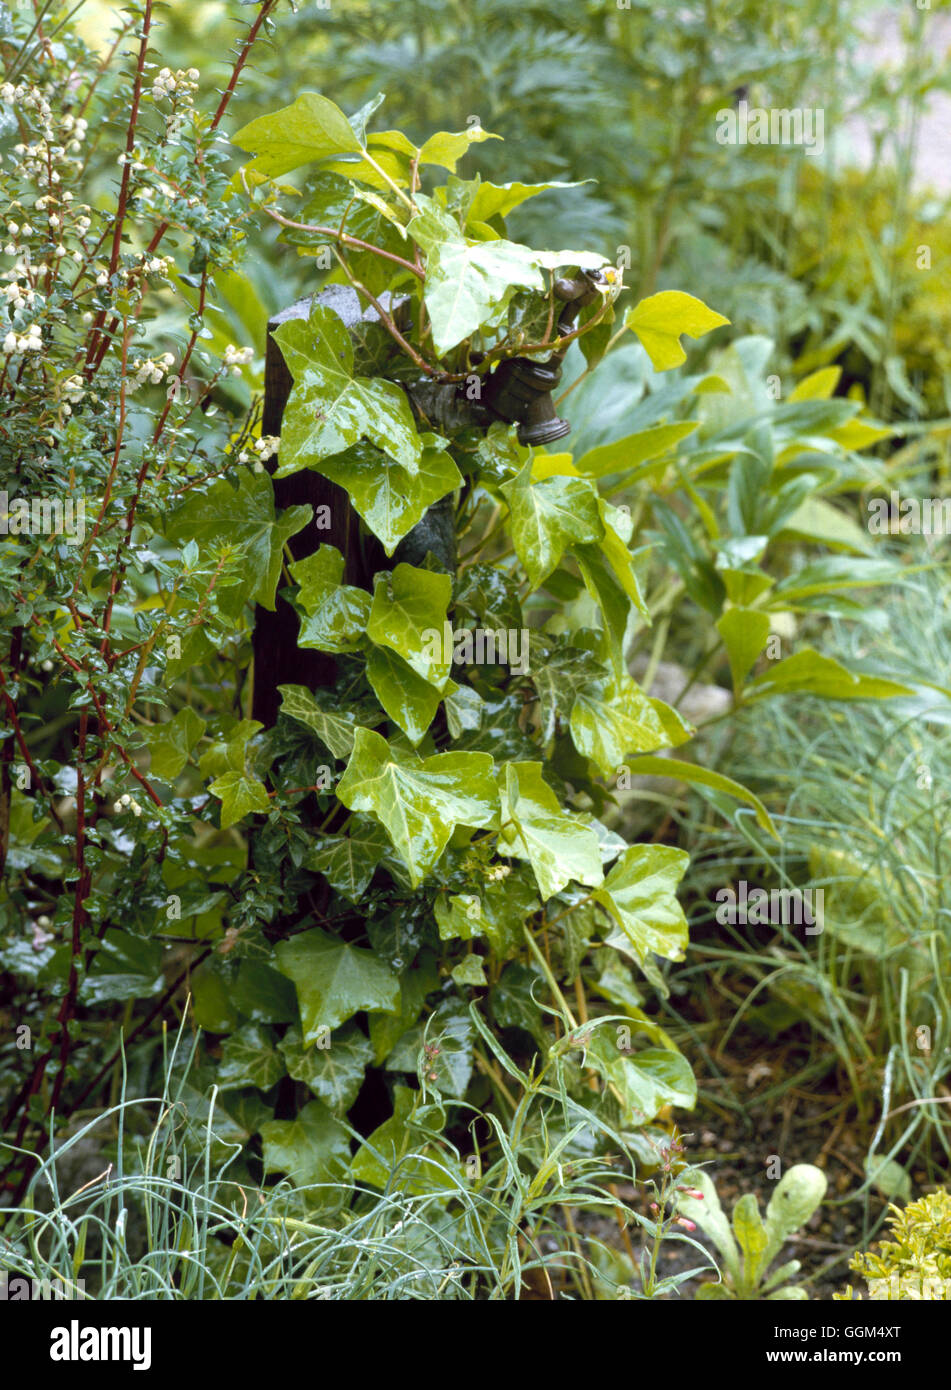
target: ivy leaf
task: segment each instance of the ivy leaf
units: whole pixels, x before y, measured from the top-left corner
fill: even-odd
[[[375,646],[367,655],[366,668],[367,678],[383,710],[400,728],[414,746],[421,742],[432,722],[442,698],[441,693],[414,671],[396,652]]]
[[[439,859],[456,825],[479,828],[490,826],[498,815],[498,799],[493,778],[493,760],[488,754],[467,752],[439,754],[426,759],[400,753],[378,734],[363,728],[357,730],[353,753],[337,789],[338,799],[352,810],[368,813],[384,826],[396,850],[409,870],[412,887],[416,888]]]
[[[287,320],[274,333],[294,382],[282,422],[280,461],[275,477],[283,477],[307,467],[318,467],[326,457],[341,453],[366,436],[412,474],[417,472],[422,446],[415,428],[408,398],[398,385],[378,377],[353,376],[353,343],[341,319],[327,307],[316,305],[307,320]]]
[[[222,1091],[251,1086],[263,1091],[267,1090],[281,1078],[285,1069],[282,1060],[266,1030],[256,1023],[250,1023],[228,1037],[222,1046],[222,1057],[216,1076],[217,1083]]]
[[[273,612],[275,593],[281,572],[283,546],[311,520],[312,508],[308,505],[292,506],[276,517],[270,475],[241,471],[236,489],[229,481],[220,480],[204,491],[193,490],[169,520],[165,534],[176,544],[194,539],[206,548],[225,541],[243,553],[246,581],[224,592],[228,594],[227,612],[235,617],[250,598]]]
[[[624,1121],[641,1125],[653,1119],[665,1106],[673,1105],[691,1109],[697,1101],[696,1082],[689,1064],[680,1053],[658,1048],[647,1048],[633,1054],[619,1051],[610,1029],[604,1027],[596,1029],[586,1046],[586,1059],[612,1087],[622,1107]]]
[[[270,1120],[260,1127],[265,1171],[286,1173],[297,1187],[323,1183],[342,1183],[347,1175],[350,1159],[350,1135],[345,1125],[335,1118],[329,1109],[317,1099],[307,1103],[294,1120]],[[343,1194],[327,1193],[327,1202],[339,1204]]]
[[[624,651],[624,641],[631,604],[630,598],[621,586],[605,556],[605,551],[595,545],[584,545],[572,550],[586,588],[600,608],[604,627],[604,654],[613,666],[616,680],[622,683],[627,673]]]
[[[251,813],[268,814],[271,809],[271,802],[264,783],[247,772],[233,769],[224,773],[211,783],[208,790],[222,801],[220,825],[222,829],[229,828]]]
[[[304,867],[323,875],[335,890],[355,903],[360,901],[387,846],[386,837],[377,825],[358,816],[353,816],[346,835],[326,835],[311,847],[304,859]]]
[[[448,678],[452,659],[452,643],[445,652],[444,628],[448,606],[452,596],[452,580],[447,576],[400,562],[392,572],[382,572],[376,575],[372,605],[366,629],[367,635],[376,645],[392,649],[421,677],[439,690],[443,689]]]
[[[463,236],[455,219],[425,195],[417,195],[417,203],[422,210],[408,224],[409,233],[426,254],[426,276],[424,296],[432,327],[433,344],[438,355],[442,356],[468,337],[505,307],[518,285],[542,291],[544,283],[536,254],[528,248],[506,240],[472,241]]]
[[[681,291],[664,291],[647,297],[627,312],[624,325],[634,330],[647,352],[655,371],[663,371],[681,365],[686,359],[686,354],[679,341],[682,333],[697,339],[718,327],[729,323],[728,319],[711,309],[702,301]]]
[[[356,721],[351,713],[341,704],[338,696],[331,690],[323,689],[313,692],[306,687],[287,684],[278,687],[282,697],[281,712],[309,726],[336,759],[348,757],[352,751]]]
[[[315,92],[302,92],[291,105],[257,118],[241,128],[231,139],[231,143],[255,156],[246,170],[265,178],[274,178],[305,164],[347,152],[362,153],[362,146],[345,115],[332,101]]]
[[[331,1036],[329,1046],[305,1046],[298,1029],[289,1030],[279,1045],[289,1076],[306,1084],[315,1096],[337,1114],[344,1114],[357,1098],[367,1066],[373,1059],[373,1049],[369,1040],[356,1025],[349,1024]]]
[[[675,891],[689,864],[689,856],[679,849],[658,845],[633,845],[623,853],[599,889],[594,892],[594,900],[607,910],[628,940],[639,963],[643,966],[652,952],[672,960],[683,960],[688,937],[688,925]]]
[[[462,485],[463,478],[439,436],[426,433],[420,436],[422,450],[416,471],[410,472],[373,444],[363,440],[344,452],[322,459],[319,469],[322,475],[346,489],[354,507],[382,544],[387,555],[391,556],[400,540],[415,526],[431,505]]]
[[[628,754],[645,752],[671,746],[671,739],[651,700],[629,676],[621,680],[598,680],[583,687],[578,693],[571,711],[570,724],[572,738],[578,751],[595,762],[605,777],[614,776]]]
[[[433,1106],[419,1107],[419,1091],[403,1086],[394,1086],[394,1110],[391,1117],[370,1134],[353,1159],[350,1169],[354,1178],[378,1188],[429,1197],[435,1192],[455,1192],[464,1177],[463,1171],[446,1147],[439,1145],[431,1135],[445,1122],[444,1113]]]
[[[529,460],[515,479],[501,488],[510,506],[510,528],[515,549],[530,578],[533,589],[538,587],[557,566],[569,545],[599,542],[605,534],[600,514],[597,490],[588,480],[557,475],[535,484],[531,482],[532,466]]]
[[[399,982],[384,963],[371,951],[355,947],[317,929],[311,929],[278,944],[275,949],[279,971],[294,982],[300,1006],[304,1044],[314,1042],[328,1030],[332,1030],[361,1010],[374,1010],[391,1013],[399,1007]]]
[[[531,679],[538,697],[539,715],[539,730],[543,744],[547,746],[556,734],[559,719],[567,723],[578,691],[596,679],[604,671],[590,651],[572,646],[562,637],[543,636],[533,631],[531,635]]]
[[[575,880],[588,886],[602,884],[603,874],[598,838],[594,831],[564,811],[551,788],[542,780],[542,763],[536,762],[507,763],[500,778],[502,810],[502,829],[499,836],[499,853],[529,860],[535,874],[543,902]]]
[[[205,732],[206,724],[191,708],[185,707],[170,720],[150,730],[148,736],[148,745],[150,753],[150,772],[152,776],[167,781],[175,780],[186,765],[191,750]]]
[[[344,559],[340,551],[328,544],[322,544],[315,553],[289,566],[289,572],[301,588],[294,602],[305,611],[307,621],[302,621],[297,645],[337,653],[355,651],[360,644],[370,610],[370,597],[363,589],[342,583]]]

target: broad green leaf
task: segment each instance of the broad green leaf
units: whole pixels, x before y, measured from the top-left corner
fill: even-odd
[[[477,188],[468,212],[469,220],[486,223],[496,216],[506,217],[517,206],[528,199],[550,190],[566,189],[581,186],[581,182],[556,182],[533,184],[515,182],[499,185],[483,180]]]
[[[366,670],[367,678],[382,708],[406,735],[414,746],[418,745],[428,731],[442,698],[440,691],[419,675],[394,651],[381,647],[373,647],[367,655]]]
[[[595,901],[605,908],[629,941],[642,966],[652,952],[674,961],[683,959],[688,937],[688,925],[675,891],[689,864],[689,856],[679,849],[658,845],[632,845],[624,852],[594,895]]]
[[[248,760],[248,746],[255,734],[264,727],[259,721],[249,720],[240,720],[235,723],[224,736],[203,753],[199,760],[199,770],[202,776],[207,778],[218,776],[230,770],[244,771]]]
[[[585,1058],[601,1075],[621,1105],[624,1123],[640,1125],[650,1122],[667,1104],[691,1108],[696,1102],[696,1083],[688,1062],[679,1053],[651,1048],[631,1053],[618,1050],[613,1026],[596,1028],[585,1044]]]
[[[506,763],[499,777],[502,808],[502,829],[499,836],[499,853],[527,860],[533,869],[542,899],[546,901],[573,881],[596,887],[604,880],[598,837],[594,831],[563,810],[555,794],[543,779],[541,762]]]
[[[196,968],[190,980],[194,1022],[199,1027],[213,1033],[227,1033],[238,1027],[239,1021],[237,1009],[223,971],[225,963],[220,956],[214,955]]]
[[[299,647],[314,648],[334,653],[351,652],[359,647],[370,611],[370,597],[363,589],[342,583],[344,559],[340,551],[328,544],[322,544],[315,553],[290,565],[289,572],[301,588],[294,603],[305,612],[298,641]]]
[[[651,701],[629,676],[620,682],[605,679],[592,682],[579,690],[570,714],[571,736],[578,751],[595,762],[604,776],[614,776],[628,755],[670,746],[671,742],[666,729]]]
[[[399,385],[381,378],[353,376],[353,344],[341,319],[327,307],[316,305],[307,320],[288,320],[273,333],[294,381],[282,424],[280,459],[276,476],[283,477],[307,467],[319,468],[322,460],[346,450],[365,436],[411,473],[417,472],[422,447],[413,420],[408,398]]]
[[[290,982],[269,964],[245,958],[241,963],[236,981],[232,985],[229,992],[230,999],[240,1012],[256,1023],[289,1023],[297,1019],[298,1011],[295,992]]]
[[[765,647],[769,635],[770,621],[768,615],[761,611],[742,607],[732,607],[723,613],[716,624],[727,650],[734,690],[738,695],[751,668]]]
[[[556,475],[535,484],[531,483],[532,464],[528,461],[516,478],[501,487],[510,507],[509,524],[515,549],[527,572],[533,588],[537,588],[557,566],[569,545],[599,542],[606,533],[600,514],[596,489],[586,480]]]
[[[360,152],[362,147],[344,113],[330,100],[314,92],[302,92],[291,105],[255,119],[235,133],[231,140],[233,144],[255,156],[248,170],[265,177],[273,178],[308,163],[346,152]]]
[[[344,1114],[357,1098],[366,1069],[373,1059],[373,1050],[370,1042],[355,1024],[348,1024],[331,1035],[328,1046],[304,1045],[299,1030],[291,1029],[279,1044],[289,1076],[307,1085],[313,1094],[336,1114]]]
[[[697,429],[698,421],[687,421],[655,426],[627,436],[611,443],[590,450],[576,461],[577,471],[587,476],[597,478],[623,473],[629,483],[637,480],[639,465],[663,456],[672,450],[678,442]]]
[[[466,154],[471,144],[491,139],[501,139],[502,137],[485,131],[477,124],[460,133],[437,132],[428,138],[420,148],[419,157],[419,165],[433,165],[445,168],[455,174],[458,159]]]
[[[348,757],[352,750],[356,721],[332,691],[324,689],[312,692],[304,686],[292,685],[283,685],[278,687],[282,697],[281,713],[309,726],[336,759]]]
[[[189,707],[185,707],[170,720],[151,729],[148,734],[148,744],[150,755],[150,772],[152,776],[171,782],[177,778],[187,763],[191,750],[204,733],[207,724]]]
[[[636,758],[631,764],[632,775],[652,775],[671,778],[708,787],[712,790],[724,793],[753,807],[759,824],[777,840],[778,834],[766,808],[759,798],[742,784],[724,775],[688,762],[659,756],[645,755]]]
[[[424,759],[399,752],[374,731],[358,729],[353,754],[336,792],[340,801],[351,809],[374,816],[385,828],[393,844],[408,869],[415,888],[438,861],[456,825],[478,828],[490,826],[498,816],[498,797],[493,778],[493,760],[488,754],[467,752],[440,754]]]
[[[465,957],[463,961],[452,969],[451,974],[452,979],[457,985],[478,986],[486,986],[488,982],[484,969],[483,958],[475,954],[470,954]]]
[[[271,1088],[284,1074],[284,1064],[268,1032],[257,1023],[249,1023],[225,1039],[216,1076],[217,1085],[223,1090],[252,1086],[262,1091]]]
[[[768,1261],[776,1256],[789,1236],[804,1226],[824,1199],[828,1184],[825,1173],[813,1164],[797,1164],[788,1169],[781,1179],[768,1203],[766,1213],[766,1226],[769,1237]]]
[[[741,1294],[750,1297],[754,1294],[765,1266],[768,1246],[768,1236],[760,1214],[755,1193],[744,1193],[733,1208],[732,1223],[737,1242],[743,1254],[743,1268]]]
[[[793,606],[803,599],[824,593],[836,593],[846,589],[872,587],[895,583],[901,578],[903,567],[896,562],[881,559],[850,556],[824,556],[777,583],[770,600],[775,607]]]
[[[833,394],[841,376],[842,370],[841,366],[830,366],[815,371],[798,382],[789,395],[789,401],[821,399],[829,399]]]
[[[237,489],[229,481],[219,480],[204,491],[196,490],[189,493],[184,504],[173,513],[166,526],[166,537],[176,544],[194,539],[204,547],[229,545],[242,554],[244,582],[227,591],[229,602],[224,606],[232,617],[237,617],[245,602],[252,599],[273,612],[275,591],[280,577],[284,544],[308,523],[313,513],[309,505],[289,507],[276,518],[272,483],[269,474],[240,471]]]
[[[214,780],[208,790],[222,801],[220,828],[225,829],[235,824],[251,813],[267,814],[271,809],[271,802],[264,783],[247,772],[231,769]]]
[[[534,885],[519,869],[499,865],[494,868],[475,892],[438,896],[434,905],[440,938],[444,940],[456,938],[467,940],[481,935],[489,944],[496,959],[505,960],[519,953],[524,943],[522,924],[540,907]]]
[[[345,1181],[350,1160],[350,1137],[347,1129],[318,1099],[307,1103],[294,1120],[270,1120],[260,1127],[265,1172],[286,1173],[296,1187],[324,1183],[341,1184]],[[327,1202],[332,1205],[334,1194],[327,1193]],[[343,1200],[341,1192],[336,1204]]]
[[[700,1226],[713,1241],[723,1259],[727,1273],[735,1287],[741,1276],[740,1256],[729,1221],[722,1207],[715,1187],[707,1172],[701,1168],[689,1168],[682,1171],[676,1198],[676,1210]],[[701,1193],[698,1197],[690,1196],[685,1192],[689,1188]]]
[[[308,851],[303,862],[305,867],[326,877],[333,888],[355,903],[360,901],[387,846],[387,840],[381,829],[374,823],[356,815],[351,818],[346,834],[321,836]]]
[[[624,324],[635,332],[648,354],[655,370],[662,371],[681,365],[686,359],[686,354],[680,343],[682,333],[697,339],[719,326],[728,324],[729,320],[711,309],[699,299],[679,291],[664,291],[648,297],[628,311]]]
[[[372,606],[366,628],[367,635],[377,646],[391,648],[423,679],[440,691],[444,689],[452,665],[452,642],[446,643],[444,631],[448,606],[452,597],[452,579],[447,576],[400,562],[391,572],[379,572],[375,578]]]
[[[768,668],[749,685],[744,693],[744,698],[751,699],[789,693],[807,693],[830,699],[881,699],[914,694],[909,687],[889,680],[850,671],[834,659],[807,647]]]
[[[321,459],[319,472],[347,490],[354,507],[382,544],[387,555],[392,555],[399,542],[423,516],[430,506],[462,485],[462,477],[451,457],[441,446],[440,436],[427,433],[420,436],[422,450],[417,470],[410,472],[372,444],[363,439],[345,452]]]
[[[150,997],[162,991],[165,981],[162,969],[162,944],[157,941],[147,940],[118,929],[109,929],[106,934],[80,987],[80,998],[84,1004],[93,1005]]]
[[[384,963],[371,951],[355,947],[318,929],[311,929],[277,944],[275,950],[279,970],[294,982],[300,1006],[304,1044],[318,1040],[327,1030],[332,1030],[361,1010],[396,1012],[399,1000],[399,982]]]

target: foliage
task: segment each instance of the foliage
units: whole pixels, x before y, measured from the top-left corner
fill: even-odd
[[[800,1270],[800,1263],[795,1259],[770,1272],[770,1267],[787,1240],[809,1220],[825,1195],[828,1180],[822,1170],[810,1164],[797,1164],[788,1169],[779,1182],[767,1206],[765,1220],[761,1217],[755,1195],[748,1193],[739,1198],[732,1213],[732,1233],[712,1181],[703,1169],[686,1170],[681,1176],[684,1182],[676,1198],[677,1210],[689,1220],[698,1223],[715,1244],[723,1260],[722,1282],[700,1286],[697,1298],[752,1300],[804,1300],[809,1297],[804,1287],[787,1282]],[[693,1184],[694,1190],[687,1190],[687,1183]]]
[[[951,1195],[944,1189],[939,1189],[902,1208],[891,1206],[888,1218],[889,1231],[893,1239],[882,1241],[877,1250],[857,1253],[850,1262],[850,1269],[866,1279],[869,1298],[874,1300],[947,1301],[951,1287]],[[848,1299],[854,1297],[849,1287],[845,1293],[836,1297]]]

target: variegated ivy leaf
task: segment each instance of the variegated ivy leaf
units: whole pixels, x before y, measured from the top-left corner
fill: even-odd
[[[588,480],[560,475],[551,476],[538,483],[531,483],[532,464],[528,461],[519,474],[501,489],[511,507],[509,525],[516,552],[527,572],[533,588],[537,588],[557,566],[569,546],[600,542],[605,535],[596,488]]]
[[[307,616],[303,619],[297,645],[337,653],[355,651],[360,644],[370,610],[370,597],[363,589],[342,583],[344,559],[340,551],[328,544],[322,544],[316,552],[290,565],[289,572],[301,588],[294,603]]]
[[[620,681],[609,679],[592,681],[579,690],[570,714],[571,735],[578,751],[595,762],[604,777],[614,776],[628,755],[672,746],[672,741],[653,702],[628,675]]]
[[[278,687],[282,697],[281,712],[308,726],[320,739],[335,758],[347,758],[352,750],[356,720],[352,711],[341,705],[338,696],[331,690],[325,688],[312,693],[307,687],[287,684]]]
[[[336,1114],[344,1114],[356,1099],[367,1067],[373,1060],[373,1049],[369,1040],[356,1024],[347,1024],[329,1036],[329,1046],[304,1045],[299,1029],[290,1029],[279,1045],[289,1076],[306,1084],[313,1094]]]
[[[688,926],[675,890],[689,863],[689,857],[683,850],[661,845],[633,845],[624,852],[594,895],[595,901],[605,908],[620,929],[639,963],[643,966],[652,952],[674,961],[683,959],[688,937]]]
[[[222,1056],[216,1076],[216,1082],[222,1090],[253,1086],[260,1090],[266,1090],[276,1083],[284,1073],[284,1065],[268,1030],[256,1023],[250,1023],[228,1037],[222,1046]]]
[[[564,810],[542,776],[542,764],[538,762],[507,763],[500,777],[502,827],[499,837],[499,853],[528,860],[535,874],[542,900],[546,901],[573,880],[595,887],[604,880],[598,837],[594,831]]]
[[[372,605],[366,627],[367,635],[377,646],[391,648],[421,677],[439,690],[443,689],[450,672],[452,657],[452,644],[446,641],[444,630],[448,606],[452,596],[451,577],[400,562],[391,572],[379,572],[375,578]]]
[[[493,775],[493,760],[487,753],[443,753],[426,759],[399,752],[377,733],[362,728],[357,731],[353,754],[336,791],[341,802],[352,810],[371,815],[384,826],[396,850],[408,868],[413,887],[418,886],[440,858],[456,825],[478,828],[490,826],[498,817],[498,798]]]

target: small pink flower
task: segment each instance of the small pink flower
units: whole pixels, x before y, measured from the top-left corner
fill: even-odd
[[[683,1216],[676,1217],[676,1223],[688,1231],[696,1231],[696,1223]]]

